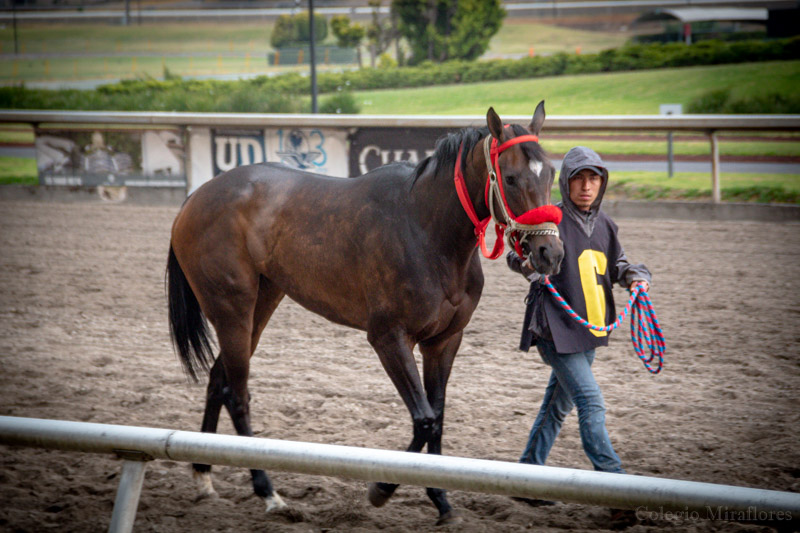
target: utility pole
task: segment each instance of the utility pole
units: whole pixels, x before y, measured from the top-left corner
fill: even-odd
[[[13,17],[13,24],[14,46],[14,52],[16,56],[19,52],[18,41],[17,29],[16,6],[16,0],[11,0]]]
[[[309,22],[310,26],[309,30],[310,40],[310,59],[311,91],[311,101],[312,113],[318,113],[317,96],[316,63],[315,52],[315,24],[314,15],[313,0],[309,0]]]

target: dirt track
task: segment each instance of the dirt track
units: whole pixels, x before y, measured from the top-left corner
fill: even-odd
[[[656,276],[651,296],[668,340],[667,366],[660,376],[650,376],[635,356],[623,331],[599,354],[595,366],[606,399],[611,437],[629,473],[800,492],[799,396],[800,388],[800,297],[800,226],[763,224],[619,219],[622,240],[631,259],[646,262]],[[178,207],[146,207],[95,203],[67,204],[0,201],[0,414],[7,415],[199,430],[205,387],[188,384],[169,344],[164,293],[164,269],[170,226]],[[434,528],[435,511],[421,488],[403,486],[384,508],[374,509],[366,502],[364,482],[275,472],[272,480],[293,511],[267,517],[251,491],[248,471],[226,467],[213,470],[220,499],[194,503],[195,493],[188,465],[156,460],[148,468],[135,531],[461,531],[468,532],[593,530],[611,528],[606,509],[573,504],[534,509],[505,497],[453,491],[450,500],[465,516],[461,526]],[[264,334],[252,368],[251,388],[254,429],[261,437],[403,450],[411,437],[408,414],[361,332],[334,326],[285,299]],[[467,332],[450,381],[444,443],[445,454],[508,461],[516,461],[541,399],[549,371],[536,355],[515,350],[526,285],[500,262],[483,261],[487,281],[483,298]],[[100,456],[0,447],[0,531],[104,531],[107,527],[119,478],[119,461]],[[671,531],[761,531],[760,526],[712,520],[667,519],[650,509],[644,522],[627,530],[640,532],[655,526]],[[569,417],[548,464],[588,469],[574,414]],[[223,415],[220,431],[232,433],[229,419]]]

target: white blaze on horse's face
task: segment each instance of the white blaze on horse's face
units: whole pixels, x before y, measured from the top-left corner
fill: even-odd
[[[543,162],[533,159],[529,160],[529,165],[528,165],[531,171],[538,177],[541,175],[541,172],[543,168],[544,164]]]

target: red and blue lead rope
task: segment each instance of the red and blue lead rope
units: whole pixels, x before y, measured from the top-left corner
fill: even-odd
[[[634,350],[649,372],[657,374],[662,370],[664,353],[666,348],[665,340],[651,301],[647,292],[640,285],[634,288],[624,310],[613,323],[607,326],[598,326],[590,323],[578,315],[558,292],[545,275],[543,282],[555,299],[571,318],[588,329],[597,331],[610,332],[619,327],[629,313],[631,313],[631,338]],[[651,364],[657,358],[657,364]]]

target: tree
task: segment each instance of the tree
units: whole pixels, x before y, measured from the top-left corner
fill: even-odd
[[[352,23],[350,19],[345,15],[336,15],[331,20],[331,29],[334,35],[337,39],[338,46],[345,48],[356,48],[359,67],[362,67],[362,58],[360,45],[366,33],[365,27],[358,23]]]
[[[377,58],[383,54],[389,47],[393,41],[398,41],[400,36],[397,26],[397,19],[396,14],[393,9],[389,19],[380,19],[380,15],[379,10],[381,6],[381,0],[369,0],[368,4],[372,9],[372,22],[368,27],[366,33],[369,42],[370,52],[371,66],[375,68]],[[399,42],[396,44],[399,52]]]
[[[452,59],[474,60],[485,52],[492,36],[500,29],[505,12],[498,0],[393,0],[392,6],[400,18],[399,30],[411,45],[413,57],[410,62],[417,63],[426,60],[441,62]]]
[[[270,41],[273,48],[278,48],[295,45],[305,45],[310,42],[309,13],[306,11],[293,15],[281,15],[277,19],[271,35]],[[324,15],[315,14],[314,18],[315,22],[315,42],[322,42],[327,36],[328,32],[327,21]]]

